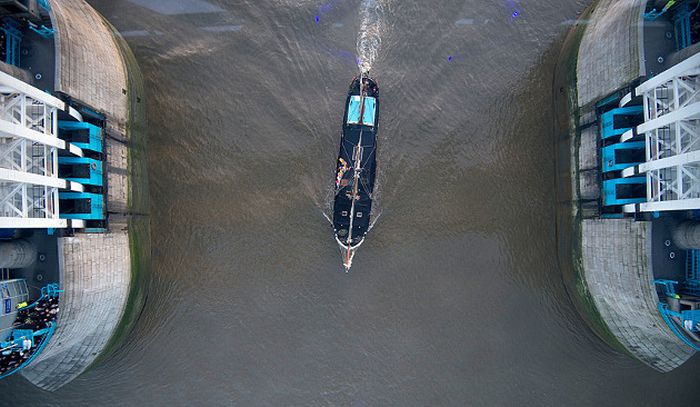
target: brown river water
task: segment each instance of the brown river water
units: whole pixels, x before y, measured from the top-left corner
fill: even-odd
[[[380,0],[372,27],[364,27],[361,0],[90,0],[123,34],[135,53],[145,78],[149,145],[152,258],[144,308],[134,328],[114,354],[56,393],[41,392],[18,375],[1,382],[2,404],[60,406],[126,405],[357,406],[623,406],[700,405],[698,357],[670,374],[660,374],[608,346],[592,333],[572,305],[557,262],[555,152],[552,125],[552,79],[560,42],[588,1],[574,0],[414,1]],[[327,216],[347,84],[355,73],[358,35],[375,27],[366,56],[382,91],[377,222],[355,257],[351,272],[345,275]]]

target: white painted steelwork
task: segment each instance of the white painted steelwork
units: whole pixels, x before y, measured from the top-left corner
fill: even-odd
[[[59,190],[64,189],[83,192],[83,185],[58,178],[58,150],[67,150],[77,156],[84,156],[81,149],[58,138],[58,112],[67,108],[63,101],[0,71],[0,228],[65,227],[69,223],[59,217]]]
[[[632,94],[642,97],[643,102],[644,122],[636,127],[636,133],[645,137],[646,152],[645,163],[623,170],[622,176],[627,177],[646,173],[647,202],[636,205],[625,205],[622,209],[626,212],[639,212],[697,209],[700,197],[700,53],[691,57],[638,86]]]

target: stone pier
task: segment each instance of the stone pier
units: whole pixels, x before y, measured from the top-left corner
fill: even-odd
[[[559,164],[559,204],[569,210],[566,220],[557,222],[562,234],[573,236],[559,257],[566,263],[562,268],[573,270],[575,290],[579,308],[594,329],[602,338],[656,370],[667,372],[679,366],[695,353],[681,342],[665,324],[656,307],[659,301],[653,281],[651,239],[652,223],[630,219],[601,219],[599,133],[594,103],[644,77],[643,15],[646,0],[619,0],[614,1],[597,1],[584,19],[585,23],[575,28],[567,39],[555,85],[566,98],[561,104],[566,112],[557,114]]]
[[[60,286],[65,291],[61,296],[57,329],[51,341],[37,359],[21,372],[29,381],[46,390],[55,390],[68,383],[86,370],[105,351],[110,340],[118,329],[128,302],[132,275],[132,258],[127,217],[130,193],[128,157],[131,83],[127,65],[112,27],[83,0],[50,0],[53,27],[55,31],[56,59],[55,91],[62,92],[107,116],[107,136],[105,140],[107,183],[108,232],[92,234],[76,233],[74,237],[59,238]]]

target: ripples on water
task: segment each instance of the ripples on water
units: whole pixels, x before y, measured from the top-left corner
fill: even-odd
[[[357,46],[358,64],[362,72],[369,72],[379,52],[381,43],[381,33],[384,27],[383,20],[383,14],[384,12],[381,0],[363,0],[360,6],[360,12],[359,17],[361,22],[359,32],[357,38]]]
[[[686,402],[694,397],[696,362],[668,375],[659,375],[600,343],[577,316],[566,295],[556,261],[553,146],[551,130],[551,76],[555,55],[547,53],[587,2],[573,0],[480,2],[448,0],[439,2],[311,0],[244,1],[94,0],[94,4],[128,39],[142,66],[148,91],[153,251],[153,270],[146,306],[134,332],[116,355],[55,394],[39,393],[17,378],[0,381],[3,395],[24,403],[63,405],[182,405],[206,402],[210,405],[450,405],[536,406],[649,405]],[[383,214],[355,259],[352,274],[341,272],[331,228],[321,215],[332,183],[346,88],[357,69],[357,54],[374,41],[362,41],[362,10],[377,10],[367,5],[383,7],[378,53],[364,53],[382,89],[382,128],[379,134],[379,189]],[[218,8],[218,12],[196,12],[203,2]],[[163,13],[174,6],[191,7],[187,13]]]

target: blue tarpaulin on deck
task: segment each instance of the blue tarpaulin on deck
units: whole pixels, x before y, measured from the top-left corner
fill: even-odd
[[[364,110],[362,120],[362,125],[375,126],[376,104],[376,99],[372,97],[364,97]],[[347,123],[350,124],[359,124],[360,118],[360,96],[352,96],[349,101]]]
[[[348,111],[348,116],[347,120],[348,124],[355,124],[359,123],[360,109],[360,96],[352,96],[350,99]]]
[[[365,105],[363,115],[363,125],[374,126],[376,106],[376,102],[375,98],[371,97],[366,97],[364,104]]]

